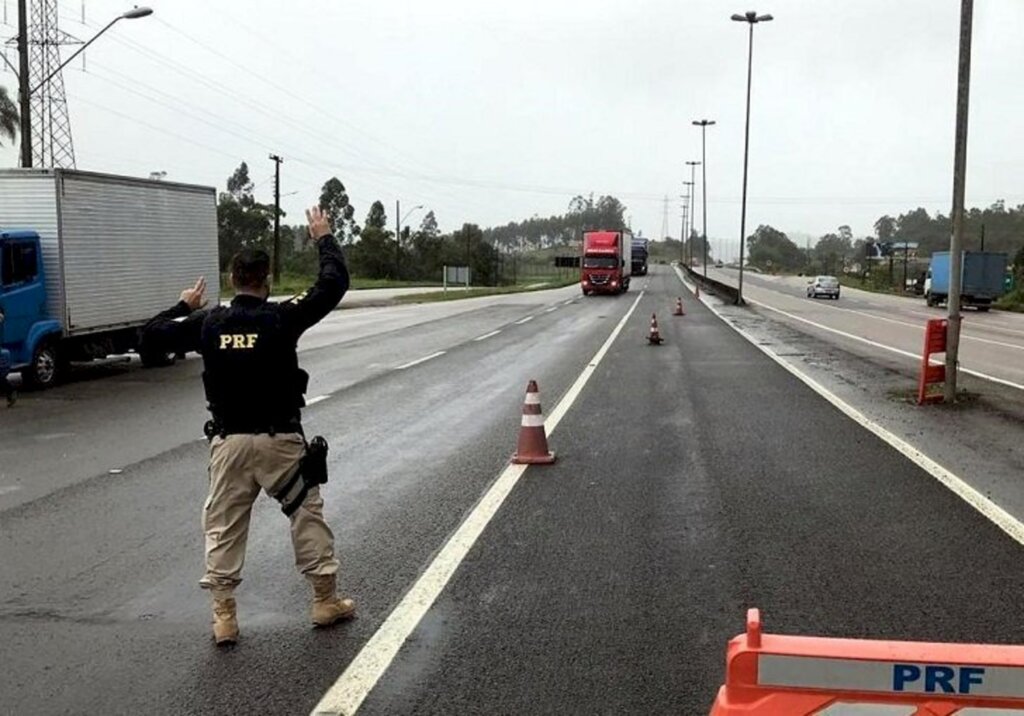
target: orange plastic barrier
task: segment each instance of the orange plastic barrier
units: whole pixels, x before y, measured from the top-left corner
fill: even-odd
[[[945,382],[945,365],[931,365],[931,355],[945,352],[947,346],[946,342],[948,321],[944,319],[931,319],[926,323],[926,328],[918,393],[918,405],[943,401],[943,395],[939,393],[930,393],[928,387],[932,384]]]
[[[1024,714],[1024,646],[946,644],[819,638],[762,634],[759,610],[748,610],[746,633],[731,640],[728,647],[726,682],[720,689],[710,716],[809,716],[815,714],[902,714],[924,716]]]

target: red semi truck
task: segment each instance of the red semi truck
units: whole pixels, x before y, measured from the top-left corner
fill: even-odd
[[[632,266],[632,236],[629,232],[619,231],[592,231],[583,233],[581,265],[581,287],[584,295],[595,293],[611,293],[616,294],[628,291]]]

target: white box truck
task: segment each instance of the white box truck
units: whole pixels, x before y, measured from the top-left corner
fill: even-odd
[[[181,291],[201,276],[208,277],[211,306],[219,300],[218,232],[215,188],[62,169],[0,169],[0,310],[4,315],[1,347],[10,350],[13,367],[31,387],[46,387],[57,382],[68,362],[91,360],[137,350],[139,328],[154,315],[172,305]],[[142,355],[145,365],[173,363],[174,355]]]

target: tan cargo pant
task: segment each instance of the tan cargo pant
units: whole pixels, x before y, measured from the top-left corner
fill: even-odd
[[[261,489],[271,494],[294,474],[305,451],[305,441],[300,434],[241,435],[214,438],[210,445],[209,494],[203,510],[202,521],[205,538],[206,572],[200,582],[201,587],[223,594],[230,593],[241,581],[252,506]],[[334,553],[334,536],[323,516],[323,501],[317,487],[309,491],[302,505],[291,515],[291,535],[297,568],[304,576],[336,574],[339,565]]]

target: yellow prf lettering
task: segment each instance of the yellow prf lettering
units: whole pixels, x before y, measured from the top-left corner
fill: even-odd
[[[220,336],[220,350],[231,349],[252,349],[255,347],[259,334],[251,333],[249,334],[226,334]]]

